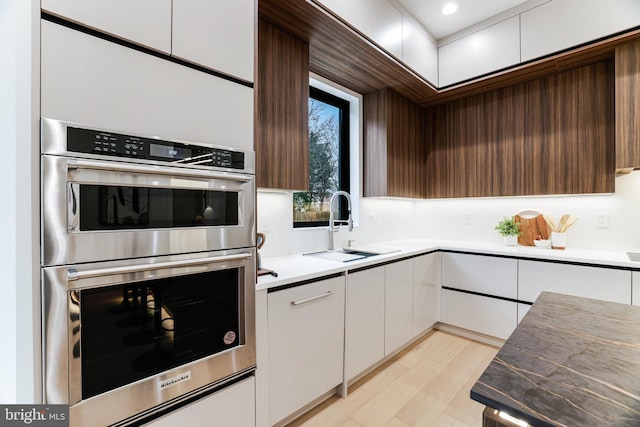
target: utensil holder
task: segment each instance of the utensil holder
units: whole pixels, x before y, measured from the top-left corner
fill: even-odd
[[[551,248],[554,249],[564,250],[566,247],[566,233],[562,232],[552,232],[551,235]]]

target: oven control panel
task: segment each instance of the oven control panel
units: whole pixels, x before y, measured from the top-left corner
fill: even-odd
[[[178,164],[218,167],[244,170],[244,153],[231,150],[180,142],[135,136],[68,126],[67,131],[67,150],[73,152],[152,160]]]

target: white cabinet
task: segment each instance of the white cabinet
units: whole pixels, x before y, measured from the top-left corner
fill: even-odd
[[[526,61],[568,48],[635,27],[640,23],[640,2],[636,0],[553,0],[521,14],[522,38],[522,61]]]
[[[632,304],[638,306],[640,306],[640,272],[638,272],[634,271],[633,273],[632,271]]]
[[[487,256],[451,253],[442,253],[442,309],[441,319],[444,323],[503,339],[507,339],[517,325],[518,318],[517,297],[518,286],[517,279],[517,260],[513,259]],[[500,298],[508,298],[514,301],[505,300]]]
[[[385,356],[394,352],[411,340],[413,332],[413,260],[409,259],[386,265],[385,274]]]
[[[520,303],[517,304],[517,308],[518,324],[519,324],[530,309],[532,305]]]
[[[254,73],[255,8],[255,0],[173,0],[172,55],[239,78],[252,82]]]
[[[442,253],[442,282],[443,286],[512,299],[517,299],[517,271],[518,265],[516,259],[477,255],[453,253]]]
[[[439,283],[440,275],[440,253],[433,253],[413,258],[413,331],[412,336],[415,337],[432,327],[436,322],[440,320],[439,312],[440,304],[440,287]]]
[[[87,27],[93,28],[150,48],[166,53],[171,53],[171,16],[172,0],[95,0],[91,1],[81,0],[41,0],[41,6],[43,10],[79,23]]]
[[[253,376],[231,385],[208,396],[144,425],[148,427],[202,426],[202,425],[218,425],[228,427],[255,427],[256,423],[255,414],[255,381]]]
[[[269,425],[275,424],[342,383],[343,375],[345,277],[340,276],[269,293],[268,298],[268,357],[269,370],[268,375]]]
[[[631,303],[631,271],[599,267],[543,262],[524,260],[520,260],[518,272],[519,300],[530,302],[534,302],[542,291],[546,291],[616,302],[627,304]]]
[[[517,326],[517,304],[513,302],[455,291],[442,289],[442,322],[455,326],[484,334],[503,339],[507,339]]]
[[[402,35],[403,39],[402,48],[402,62],[403,62],[427,80],[434,86],[438,86],[438,51],[436,45],[410,20],[403,15],[402,24]]]
[[[381,266],[352,273],[349,273],[347,280],[346,301],[345,348],[345,377],[348,381],[385,357],[385,267]]]
[[[520,63],[520,30],[519,17],[516,16],[481,30],[445,45],[439,47],[439,86],[441,87],[449,85]]]
[[[132,132],[193,141],[200,141],[253,150],[253,89],[97,38],[86,35],[46,21],[42,21],[41,64],[41,116],[70,121],[118,131]]]
[[[386,0],[352,0],[348,1],[340,0],[315,0],[324,5],[365,35],[399,59],[402,59],[402,13],[390,3]]]

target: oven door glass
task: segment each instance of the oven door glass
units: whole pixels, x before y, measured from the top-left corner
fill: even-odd
[[[239,195],[237,191],[213,191],[190,189],[94,185],[80,184],[79,193],[80,231],[96,231],[103,230],[196,227],[204,225],[223,226],[239,226]]]
[[[82,400],[133,382],[240,345],[244,337],[240,335],[241,278],[244,274],[241,267],[222,270],[84,290],[72,291],[72,297],[78,300],[80,311],[81,339],[79,348],[72,349],[82,354]]]

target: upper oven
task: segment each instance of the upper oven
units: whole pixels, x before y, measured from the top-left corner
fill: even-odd
[[[121,133],[49,119],[42,119],[42,264],[47,266],[198,252],[255,246],[255,210],[254,153],[223,147]]]

